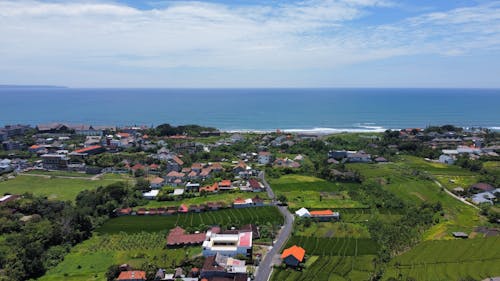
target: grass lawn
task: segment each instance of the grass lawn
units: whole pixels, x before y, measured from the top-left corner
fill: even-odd
[[[425,241],[409,251],[391,261],[382,280],[387,280],[388,278],[401,276],[403,281],[408,277],[412,277],[416,280],[460,280],[461,278],[470,277],[479,280],[500,275],[500,237],[495,237],[462,240],[434,241]]]
[[[365,206],[359,202],[351,199],[346,191],[341,190],[341,185],[353,185],[351,184],[346,184],[334,183],[314,177],[294,174],[292,175],[286,175],[276,179],[270,179],[270,184],[274,192],[278,195],[282,194],[287,197],[290,208],[299,208],[303,207],[310,208],[360,208]]]
[[[128,176],[116,175],[104,175],[101,179],[93,181],[86,179],[48,178],[34,176],[20,175],[13,179],[1,182],[0,183],[0,194],[8,193],[19,194],[29,192],[38,195],[44,195],[51,199],[64,200],[74,200],[77,194],[82,190],[93,189],[99,186],[106,185],[117,181],[128,180]]]
[[[159,232],[155,233],[142,233],[128,234],[122,233],[110,235],[100,235],[96,234],[90,239],[74,247],[61,263],[47,272],[46,275],[38,280],[43,281],[61,280],[78,281],[105,280],[105,274],[109,266],[113,265],[126,263],[136,268],[140,268],[144,262],[149,262],[168,269],[172,269],[179,265],[186,256],[191,257],[201,253],[201,247],[190,247],[179,249],[165,249],[166,232]]]
[[[27,174],[38,175],[52,176],[71,177],[75,177],[90,178],[94,175],[91,175],[83,173],[71,171],[54,171],[36,170],[32,170],[28,172],[27,173]]]
[[[252,193],[254,192],[219,192],[217,193],[199,197],[190,198],[182,199],[178,201],[159,201],[153,200],[149,201],[147,205],[137,207],[135,208],[144,207],[149,208],[153,208],[173,206],[178,206],[182,204],[190,205],[194,204],[198,205],[200,204],[204,204],[208,202],[224,202],[229,205],[237,198],[253,198],[258,195],[262,199],[268,199],[267,192]]]
[[[410,203],[430,202],[431,203],[441,202],[444,211],[444,215],[439,223],[427,231],[424,235],[424,239],[436,239],[451,238],[451,232],[458,231],[471,232],[475,226],[483,225],[486,221],[483,217],[479,215],[479,211],[453,198],[440,189],[436,183],[426,177],[430,176],[448,181],[450,177],[453,177],[462,179],[474,177],[476,174],[456,166],[434,163],[430,163],[415,157],[405,156],[401,158],[401,162],[384,164],[348,164],[349,168],[359,171],[361,175],[365,178],[365,182],[380,183],[383,188],[393,193],[400,198]]]

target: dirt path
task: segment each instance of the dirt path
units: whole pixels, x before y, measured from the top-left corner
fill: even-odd
[[[436,180],[433,181],[449,195],[454,198],[464,203],[465,204],[470,206],[479,210],[480,208],[473,204],[465,200],[465,199],[454,194],[447,189],[443,187],[441,183]]]

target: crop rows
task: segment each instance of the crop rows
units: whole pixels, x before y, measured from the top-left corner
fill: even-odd
[[[378,246],[373,240],[365,238],[330,238],[311,237],[303,236],[294,236],[289,239],[286,247],[293,245],[298,245],[304,248],[308,255],[333,256],[341,255],[344,256],[369,255],[376,254],[378,250]]]
[[[483,279],[487,277],[500,275],[500,237],[491,237],[489,238],[483,238],[463,240],[435,241],[426,241],[391,262],[391,266],[387,270],[384,278],[400,276],[407,277],[412,277],[418,280],[458,280],[467,277],[471,277],[477,279]]]
[[[283,218],[276,207],[268,206],[264,207],[260,207],[236,209],[228,209],[198,213],[177,214],[172,216],[125,216],[112,219],[105,223],[98,231],[102,233],[117,233],[119,232],[134,233],[143,231],[148,232],[157,232],[166,231],[176,226],[187,227],[197,227],[201,225],[211,226],[212,225],[241,225],[253,223],[258,225],[268,223],[279,224],[280,226],[283,222]]]

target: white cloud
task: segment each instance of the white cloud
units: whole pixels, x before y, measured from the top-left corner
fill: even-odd
[[[398,56],[421,54],[462,55],[472,51],[497,49],[500,45],[500,6],[496,3],[426,14],[393,23],[378,25],[353,25],[352,22],[369,14],[371,8],[382,7],[398,7],[394,2],[375,0],[308,0],[275,6],[235,6],[198,2],[180,2],[149,10],[141,10],[115,3],[83,3],[23,1],[0,1],[0,64],[4,70],[15,65],[16,69],[31,68],[63,71],[77,68],[86,71],[98,70],[113,73],[121,71],[140,72],[146,69],[160,73],[166,69],[187,68],[251,70],[330,69],[348,65]]]

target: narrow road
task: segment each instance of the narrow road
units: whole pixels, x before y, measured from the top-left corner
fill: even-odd
[[[254,280],[259,281],[268,281],[274,264],[273,261],[278,253],[279,255],[279,250],[283,247],[286,242],[291,234],[292,230],[294,217],[288,210],[287,206],[278,206],[279,211],[281,212],[285,219],[284,224],[277,237],[271,250],[267,253],[262,261],[259,266],[255,276]],[[260,172],[259,176],[265,187],[269,197],[274,201],[275,200],[275,196],[270,186],[265,179],[264,172]]]
[[[477,209],[481,209],[480,208],[473,204],[465,200],[465,199],[458,196],[449,191],[448,189],[443,187],[441,183],[436,180],[434,180],[435,183],[447,193],[447,194],[460,201],[467,205],[468,205]]]

